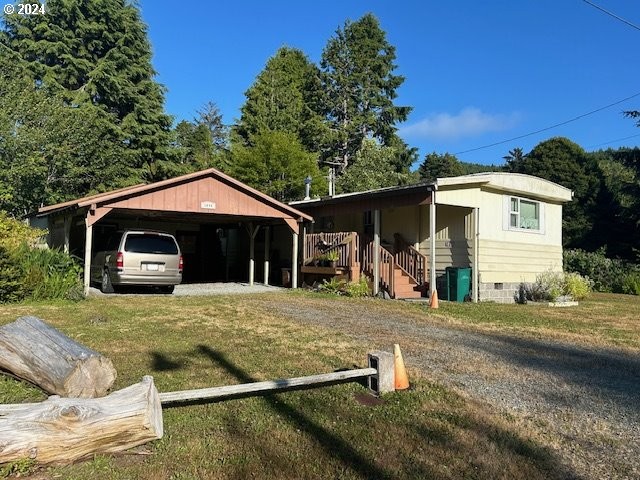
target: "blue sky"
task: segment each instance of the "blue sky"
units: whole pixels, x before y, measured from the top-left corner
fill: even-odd
[[[520,147],[527,152],[541,141],[554,136],[566,136],[588,150],[611,147],[640,145],[640,131],[631,120],[622,118],[621,111],[640,108],[640,96],[557,128],[473,152],[462,152],[524,135],[576,117],[640,93],[639,31],[599,11],[582,0],[494,0],[422,1],[356,0],[294,1],[170,2],[162,0],[140,0],[142,16],[149,29],[158,81],[167,86],[166,108],[177,120],[193,118],[197,109],[211,100],[222,109],[224,123],[233,124],[245,99],[244,94],[268,60],[280,46],[299,47],[314,62],[318,62],[326,42],[347,19],[356,20],[369,11],[377,16],[397,54],[397,73],[406,77],[396,102],[414,108],[408,120],[399,126],[401,135],[409,145],[419,147],[421,161],[429,151],[456,153],[461,160],[486,164],[503,162],[502,158],[511,148]],[[591,0],[636,25],[640,25],[640,6],[637,0]]]

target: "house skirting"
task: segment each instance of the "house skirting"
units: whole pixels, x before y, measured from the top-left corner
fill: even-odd
[[[515,303],[521,282],[490,283],[479,282],[479,301],[491,301],[499,303]]]

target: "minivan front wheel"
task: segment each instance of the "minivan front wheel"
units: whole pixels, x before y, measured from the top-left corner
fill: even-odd
[[[104,293],[113,293],[114,291],[113,285],[112,285],[109,273],[107,269],[103,270],[101,285],[101,291]]]

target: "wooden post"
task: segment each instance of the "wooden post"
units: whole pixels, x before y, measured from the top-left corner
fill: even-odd
[[[147,376],[139,383],[98,399],[73,399],[54,396],[39,404],[14,405],[12,409],[6,409],[0,417],[0,463],[15,461],[28,458],[43,464],[54,463],[68,463],[97,454],[115,453],[161,438],[163,433],[162,406],[152,378]]]
[[[373,295],[375,296],[379,293],[380,279],[380,210],[376,209],[373,213],[374,213],[374,229],[373,262]]]
[[[84,264],[84,293],[85,297],[88,295],[90,286],[91,264],[92,246],[93,226],[90,222],[89,215],[91,214],[87,211],[87,216],[85,221],[86,225],[85,234],[85,241]]]
[[[298,233],[294,231],[292,234],[292,259],[291,282],[291,289],[297,289],[298,265],[298,237],[299,237]]]
[[[97,397],[104,396],[114,383],[117,373],[110,360],[96,352],[78,343],[37,318],[31,317],[19,317],[16,321],[0,327],[0,368],[38,386],[48,393],[69,397]]]
[[[479,208],[475,207],[473,210],[473,260],[472,283],[472,299],[475,304],[479,301],[479,277],[480,279],[479,270]]]
[[[252,286],[254,285],[255,269],[255,238],[259,229],[259,225],[254,228],[252,222],[250,222],[247,227],[249,232],[250,242],[249,249],[250,247],[249,264],[249,285]]]
[[[264,286],[269,285],[269,271],[270,267],[269,263],[270,263],[269,259],[270,245],[270,227],[265,225],[264,230],[264,234],[265,238],[264,245]]]
[[[68,215],[64,217],[64,241],[63,248],[64,252],[68,254],[70,251],[70,233],[72,217]]]
[[[429,220],[430,242],[430,296],[436,291],[436,238],[435,240],[436,232],[436,205],[435,190],[432,190],[431,195],[431,200],[429,208]]]

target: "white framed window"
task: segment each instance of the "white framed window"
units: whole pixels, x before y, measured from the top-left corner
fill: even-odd
[[[541,202],[524,198],[512,196],[507,196],[505,199],[505,229],[520,231],[526,231],[534,233],[543,233],[544,229],[544,206]]]

